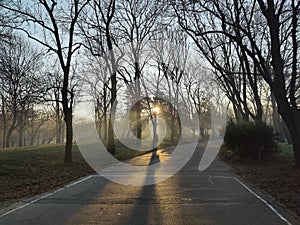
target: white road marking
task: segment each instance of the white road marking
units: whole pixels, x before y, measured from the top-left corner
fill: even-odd
[[[208,175],[208,182],[212,184],[214,183],[212,180],[212,176],[210,175]]]
[[[91,175],[87,177],[86,177],[68,185],[66,187],[59,189],[55,191],[42,196],[41,197],[31,201],[31,202],[24,204],[1,215],[0,214],[0,218],[1,218],[14,212],[21,209],[38,201],[45,198],[50,196],[54,194],[64,190],[64,189],[68,188],[85,181],[91,178],[97,177],[101,177],[101,175]],[[265,200],[254,192],[246,185],[236,177],[220,176],[212,176],[215,178],[229,179],[233,179],[237,181],[240,184],[247,190],[262,202],[275,213],[278,217],[288,225],[293,225],[282,215],[271,205]],[[212,177],[210,174],[208,180],[212,179]],[[188,199],[189,201],[192,199]]]
[[[98,174],[93,174],[95,175],[90,175],[90,177],[102,177],[102,176]]]
[[[31,204],[32,203],[27,203],[25,204],[20,206],[5,213],[1,215],[0,214],[0,218],[5,216],[11,213],[23,208]]]
[[[68,188],[80,183],[91,178],[92,176],[93,175],[86,177],[77,181],[70,184],[65,187]]]
[[[1,215],[0,214],[0,218],[1,218],[10,214],[25,207],[30,205],[36,202],[52,195],[59,192],[64,190],[65,189],[80,183],[84,181],[93,177],[98,177],[101,175],[91,175],[87,177],[86,177],[68,185],[64,187],[47,194],[44,195],[36,199],[31,201],[28,203],[22,205],[7,212]]]
[[[269,208],[282,220],[287,224],[289,225],[293,225],[282,215],[271,205],[265,200],[261,197],[255,193],[246,185],[241,181],[238,178],[234,177],[235,180],[239,183],[252,194],[262,202]]]
[[[229,179],[233,179],[236,177],[230,176],[212,176],[215,178]]]
[[[182,190],[187,191],[192,191],[207,190],[222,191],[224,191],[224,189],[222,188],[213,188],[199,187],[192,187],[190,188],[185,188]]]
[[[1,216],[0,214],[0,218],[5,216],[9,214],[25,207],[34,203],[38,201],[54,194],[62,190],[63,190],[63,188],[61,189],[54,191],[56,192],[49,193],[45,195],[41,196],[41,197],[31,201],[28,203],[22,205],[3,214]]]

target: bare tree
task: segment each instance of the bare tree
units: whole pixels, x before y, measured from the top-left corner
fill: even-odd
[[[40,74],[37,72],[42,68],[41,59],[43,54],[37,51],[30,46],[29,43],[25,42],[19,37],[15,36],[0,47],[0,68],[1,76],[0,81],[1,87],[2,109],[2,115],[4,131],[3,137],[6,148],[10,146],[10,139],[13,132],[18,126],[19,130],[19,146],[23,146],[23,137],[26,118],[28,117],[28,112],[38,100],[43,90],[41,83]]]
[[[278,108],[279,113],[285,122],[290,132],[293,144],[295,164],[300,167],[300,124],[299,95],[300,82],[299,69],[299,9],[300,1],[288,1],[282,0],[278,1],[270,0],[266,1],[260,0],[248,2],[237,0],[231,1],[227,0],[222,2],[213,0],[214,1],[207,1],[191,2],[191,4],[185,4],[182,0],[180,5],[174,5],[179,19],[196,43],[198,42],[197,37],[213,34],[220,34],[236,44],[253,62],[254,67],[269,86],[275,98]],[[197,26],[193,25],[190,20],[187,23],[187,17],[181,17],[188,12],[191,12],[198,17],[193,19]],[[213,21],[219,26],[213,27],[208,23],[204,23],[205,20],[209,22]],[[207,27],[202,26],[198,26],[199,22]]]
[[[73,139],[72,116],[74,97],[74,93],[69,88],[70,71],[72,63],[73,54],[80,48],[81,43],[76,41],[76,26],[80,15],[90,0],[82,1],[78,0],[68,1],[29,1],[20,1],[11,1],[7,4],[0,3],[0,6],[6,10],[8,14],[14,15],[15,19],[10,26],[14,29],[22,31],[30,38],[45,47],[57,56],[63,72],[62,99],[62,103],[64,115],[64,119],[66,124],[66,137],[65,158],[65,162],[68,163],[72,162],[72,145]]]
[[[186,6],[195,9],[188,10],[184,10],[183,13],[179,13],[180,10],[176,11],[178,16],[180,26],[192,37],[195,42],[200,53],[213,67],[219,84],[226,93],[227,96],[232,103],[237,120],[249,121],[250,117],[255,120],[262,120],[263,110],[259,94],[259,87],[261,80],[255,64],[242,48],[227,37],[222,34],[222,32],[226,32],[226,27],[220,25],[218,21],[213,18],[214,15],[207,14],[203,15],[199,12],[201,11],[200,4],[195,3],[191,6]],[[232,14],[233,19],[239,20],[238,13]],[[240,37],[241,35],[238,29],[231,31]],[[206,35],[198,35],[197,31],[200,31]],[[220,32],[210,32],[213,30],[220,30]]]
[[[100,135],[101,139],[107,142],[108,138],[108,120],[111,107],[110,96],[110,91],[109,84],[110,86],[110,81],[108,65],[105,59],[106,58],[94,56],[93,55],[90,57],[88,56],[85,64],[84,73],[88,75],[87,78],[81,78],[88,84],[89,90],[89,95],[91,95],[93,99],[95,114],[95,118],[96,126]]]
[[[117,97],[117,74],[119,62],[122,57],[122,53],[118,54],[119,50],[117,40],[115,34],[115,29],[116,29],[114,20],[116,15],[116,0],[109,0],[101,1],[95,0],[90,3],[89,12],[89,16],[83,18],[83,23],[81,27],[81,31],[85,39],[85,45],[93,56],[94,57],[103,59],[105,65],[101,65],[103,69],[106,68],[110,75],[109,81],[105,81],[104,86],[105,84],[104,91],[108,86],[110,82],[110,102],[111,110],[109,118],[108,127],[108,143],[107,148],[110,153],[114,155],[115,151],[113,124],[114,122]],[[103,107],[106,111],[106,102]]]
[[[154,53],[152,57],[157,65],[158,74],[162,74],[163,79],[166,83],[168,95],[168,98],[173,101],[169,103],[170,116],[170,120],[167,120],[170,127],[170,138],[171,142],[174,142],[175,132],[176,131],[175,126],[179,126],[180,121],[178,119],[177,110],[178,110],[183,78],[186,72],[186,67],[188,63],[190,51],[187,35],[175,25],[174,28],[167,28],[162,31],[154,36],[155,41],[152,44],[152,50]]]
[[[200,134],[202,138],[206,137],[210,128],[210,124],[211,120],[210,115],[211,111],[210,110],[210,104],[217,105],[212,103],[214,95],[214,90],[216,85],[213,80],[213,76],[198,64],[193,63],[189,65],[184,77],[183,78],[183,83],[184,89],[189,97],[189,99],[196,113],[192,116],[198,116],[199,123],[200,127]]]
[[[154,0],[145,0],[141,1],[137,0],[122,0],[118,2],[116,20],[118,26],[116,28],[120,37],[127,48],[126,57],[124,57],[123,64],[120,74],[122,78],[129,88],[131,89],[132,99],[135,103],[132,111],[135,115],[135,133],[138,139],[141,139],[142,135],[142,129],[141,112],[142,106],[138,100],[140,98],[142,90],[140,80],[142,77],[144,67],[148,63],[150,54],[148,46],[150,41],[156,33],[160,32],[162,28],[159,23],[161,17],[162,18],[165,7],[164,2]]]
[[[51,117],[51,111],[43,110],[36,110],[32,108],[29,112],[29,116],[26,122],[26,137],[24,137],[24,146],[28,145],[31,146],[32,146],[36,144],[38,145],[39,144],[37,141],[37,136],[42,134],[41,133],[43,132],[42,129],[45,124],[53,121]]]
[[[62,77],[60,73],[61,73],[58,68],[57,70],[47,74],[48,78],[48,82],[46,83],[47,87],[47,90],[44,97],[43,98],[44,103],[49,103],[50,101],[53,111],[54,109],[55,115],[55,119],[56,135],[55,140],[56,138],[56,143],[62,143],[64,139],[63,132],[63,111],[61,106],[62,100],[61,92],[62,90]]]

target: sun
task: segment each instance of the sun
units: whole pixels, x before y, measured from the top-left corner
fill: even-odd
[[[156,107],[152,108],[152,111],[154,115],[156,115],[160,113],[160,108],[159,107]]]

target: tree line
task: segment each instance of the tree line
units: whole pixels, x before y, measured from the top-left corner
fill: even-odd
[[[61,143],[63,134],[62,115],[59,104],[50,104],[45,101],[60,97],[54,95],[60,94],[55,89],[55,85],[59,85],[59,77],[49,74],[45,77],[43,57],[46,55],[41,51],[33,47],[29,42],[25,41],[20,36],[16,36],[11,33],[6,33],[6,37],[1,40],[0,55],[1,55],[0,64],[0,71],[1,75],[0,80],[1,89],[0,93],[1,99],[1,146],[4,148],[17,146],[22,147],[28,145],[46,144],[52,142]]]
[[[150,83],[154,94],[160,91],[159,84],[164,82],[166,89],[164,95],[168,95],[179,104],[169,108],[171,119],[176,119],[176,108],[184,106],[192,116],[198,116],[201,121],[208,120],[209,104],[214,103],[216,109],[223,93],[229,101],[232,114],[237,121],[266,121],[272,124],[282,140],[287,139],[293,144],[296,165],[300,166],[300,137],[299,85],[299,2],[292,0],[256,0],[252,1],[230,0],[194,1],[168,0],[164,1],[136,0],[106,0],[102,1],[92,0],[81,1],[77,0],[63,1],[1,1],[0,2],[1,12],[1,37],[5,36],[5,30],[11,30],[15,33],[21,33],[43,48],[43,58],[48,58],[59,66],[60,71],[57,92],[60,96],[51,103],[61,106],[66,126],[66,148],[65,161],[70,162],[72,158],[72,113],[77,94],[77,86],[72,78],[77,73],[86,73],[94,99],[95,113],[99,125],[108,144],[108,149],[113,155],[115,151],[113,124],[115,117],[114,103],[122,86],[128,87],[131,97],[138,99],[144,90],[142,79]],[[142,137],[142,119],[143,103],[138,101],[133,110],[136,122],[134,131],[138,139]],[[44,73],[38,80],[44,80],[51,73]],[[155,68],[154,76],[149,75],[150,68]],[[46,91],[56,89],[52,87],[45,87]],[[81,64],[80,68],[74,68],[74,64]],[[206,131],[199,126],[203,136]],[[192,53],[187,49],[192,49],[198,53]],[[25,59],[30,61],[32,54]],[[182,96],[189,96],[186,101]],[[39,65],[35,64],[32,69]]]

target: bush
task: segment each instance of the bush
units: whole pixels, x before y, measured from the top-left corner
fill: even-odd
[[[274,131],[272,127],[263,122],[254,122],[244,123],[246,122],[236,123],[230,121],[227,125],[225,134],[224,139],[225,145],[229,148],[238,156],[242,159],[260,160],[259,161],[268,159],[274,152],[277,148],[277,144],[275,140],[275,135]]]

